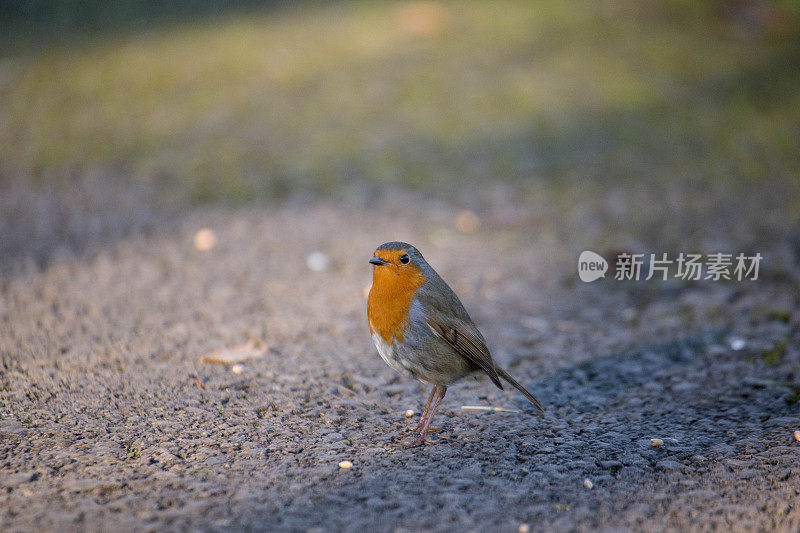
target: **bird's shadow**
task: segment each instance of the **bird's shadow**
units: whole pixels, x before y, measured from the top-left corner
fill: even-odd
[[[549,520],[558,502],[557,510],[587,506],[598,510],[603,494],[614,494],[622,508],[651,497],[653,487],[681,492],[685,482],[697,484],[701,479],[722,484],[747,476],[770,463],[758,455],[789,450],[797,407],[789,402],[792,389],[785,382],[793,377],[785,367],[771,368],[741,352],[723,349],[724,332],[714,331],[701,335],[606,356],[562,368],[534,382],[525,382],[549,409],[543,417],[520,397],[520,413],[502,412],[478,416],[445,409],[440,444],[401,450],[387,446],[382,454],[373,444],[354,451],[361,468],[358,477],[326,479],[324,488],[308,496],[318,523],[336,524],[351,511],[378,513],[391,523],[407,520],[402,501],[412,501],[419,513],[408,527],[435,528],[442,517],[465,526],[484,519],[497,523],[499,511],[508,500],[526,501],[526,517],[536,522]],[[306,524],[309,509],[294,509],[299,513],[284,517],[292,523]],[[371,436],[386,443],[392,441],[384,426]],[[586,493],[584,478],[599,490]],[[341,502],[361,502],[350,510]]]
[[[468,446],[471,441],[484,441],[487,431],[495,439],[514,439],[520,435],[564,437],[566,433],[586,439],[614,432],[628,434],[632,441],[650,442],[651,437],[675,443],[692,441],[697,448],[707,445],[723,449],[729,424],[736,424],[738,435],[761,433],[787,421],[781,418],[793,415],[794,376],[790,371],[767,367],[748,351],[736,352],[725,346],[725,331],[716,329],[696,335],[600,357],[562,368],[540,379],[523,383],[548,407],[544,417],[520,396],[515,401],[520,413],[492,413],[482,419],[481,428],[476,431],[466,429],[462,419],[473,415],[445,411],[441,416],[445,431],[441,435],[452,446]],[[532,445],[548,446],[546,438],[526,439]]]

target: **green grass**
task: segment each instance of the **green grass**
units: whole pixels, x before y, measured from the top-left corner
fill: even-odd
[[[800,401],[800,385],[790,383],[786,385],[793,389],[791,394],[784,399],[789,405],[793,405]]]
[[[784,341],[780,341],[775,343],[773,347],[765,350],[762,353],[762,361],[769,366],[776,366],[781,363],[786,353],[787,343]]]
[[[0,69],[0,158],[2,171],[45,183],[108,168],[140,186],[154,187],[193,202],[279,198],[299,191],[336,195],[354,184],[397,185],[445,193],[458,184],[499,180],[518,184],[537,179],[628,188],[679,180],[699,189],[742,187],[774,181],[797,182],[800,171],[800,48],[790,36],[800,32],[742,31],[727,20],[687,3],[581,1],[576,3],[544,0],[533,2],[446,2],[415,11],[402,4],[364,1],[245,12],[160,27],[148,32],[108,35],[78,44],[21,52],[3,59]]]

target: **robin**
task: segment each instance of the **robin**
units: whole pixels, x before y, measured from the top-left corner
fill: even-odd
[[[541,402],[494,362],[482,336],[455,293],[426,261],[416,247],[403,242],[387,242],[377,248],[369,262],[373,265],[373,282],[368,298],[367,311],[370,333],[381,357],[392,368],[402,374],[433,386],[420,422],[410,433],[410,438],[402,443],[406,447],[416,446],[423,443],[433,417],[446,392],[448,385],[474,372],[485,372],[496,386],[503,390],[501,379],[512,385],[540,410],[544,412]]]

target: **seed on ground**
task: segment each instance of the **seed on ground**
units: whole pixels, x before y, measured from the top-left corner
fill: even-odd
[[[659,447],[663,445],[663,440],[658,438],[652,438],[650,441],[651,445],[655,447]]]
[[[405,411],[405,416],[408,418],[410,418],[414,416],[414,411],[410,409]]]
[[[584,487],[588,489],[592,489],[594,485],[593,486],[593,482],[588,478],[583,479],[583,483]]]
[[[342,461],[337,465],[341,468],[344,469],[348,469],[352,467],[353,466],[351,461],[350,461],[344,460],[346,461]]]
[[[794,434],[794,438],[796,441],[800,441],[800,430],[795,430],[793,436]]]

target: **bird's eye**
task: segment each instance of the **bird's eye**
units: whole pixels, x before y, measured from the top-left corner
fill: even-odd
[[[399,259],[400,263],[403,264],[408,264],[410,260],[410,258],[408,254],[403,254]]]

